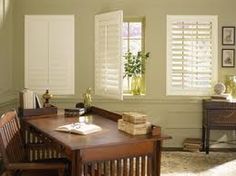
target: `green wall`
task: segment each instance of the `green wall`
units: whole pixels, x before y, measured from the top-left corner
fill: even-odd
[[[235,10],[236,4],[235,0],[175,0],[78,0],[15,0],[13,13],[14,25],[13,30],[14,36],[13,55],[14,61],[12,66],[13,80],[13,86],[16,91],[24,88],[24,15],[29,14],[75,14],[75,86],[76,93],[75,96],[67,97],[54,97],[54,103],[61,107],[68,107],[73,106],[76,102],[81,101],[82,94],[86,88],[94,86],[94,15],[104,12],[115,10],[122,9],[125,17],[146,16],[146,39],[145,43],[146,51],[151,51],[151,57],[147,64],[146,82],[147,86],[147,96],[125,97],[124,101],[118,101],[98,98],[94,96],[94,104],[101,107],[116,111],[141,111],[152,117],[154,123],[161,125],[163,132],[171,135],[174,139],[165,142],[165,146],[176,147],[180,147],[184,138],[189,137],[200,137],[201,133],[201,122],[202,118],[201,99],[204,97],[175,97],[171,96],[167,97],[165,94],[166,76],[166,45],[166,14],[179,15],[218,15],[219,29],[219,80],[223,80],[225,74],[235,74],[235,69],[221,69],[221,26],[236,26],[236,14]],[[213,138],[236,138],[229,132],[225,134],[216,131]]]
[[[0,113],[3,112],[12,107],[14,107],[15,101],[15,95],[12,91],[13,87],[12,88],[13,74],[12,70],[13,62],[13,10],[13,5],[12,0],[0,0]]]
[[[8,0],[4,0],[0,1],[0,92],[2,93],[7,91],[11,88],[12,80],[12,69],[11,71],[12,63],[12,33],[12,21],[13,23],[12,13],[11,2]]]

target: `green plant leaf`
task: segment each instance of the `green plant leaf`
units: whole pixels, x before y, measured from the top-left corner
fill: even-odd
[[[131,77],[146,73],[145,72],[145,62],[150,56],[150,52],[145,53],[142,51],[137,52],[137,54],[135,55],[129,51],[125,54],[124,59],[125,57],[124,71],[125,69],[124,77]]]

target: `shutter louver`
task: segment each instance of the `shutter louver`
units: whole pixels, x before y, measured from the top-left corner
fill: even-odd
[[[167,40],[168,46],[167,50],[168,52],[168,63],[167,67],[168,73],[167,94],[172,94],[185,95],[192,91],[202,92],[198,94],[208,94],[211,88],[213,82],[216,81],[215,71],[217,59],[215,51],[216,49],[216,42],[217,36],[215,32],[217,26],[212,18],[194,17],[185,18],[168,16],[168,42]]]
[[[123,99],[122,80],[123,82],[122,73],[122,64],[121,47],[122,35],[123,11],[115,11],[117,12],[112,12],[104,14],[96,15],[95,18],[95,94],[100,96],[118,99]]]

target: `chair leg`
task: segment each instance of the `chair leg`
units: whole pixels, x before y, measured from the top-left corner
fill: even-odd
[[[58,176],[64,176],[65,172],[65,170],[63,169],[58,169]]]

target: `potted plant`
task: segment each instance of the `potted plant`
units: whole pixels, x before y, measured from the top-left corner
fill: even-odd
[[[143,87],[144,81],[145,66],[145,62],[149,57],[150,53],[149,52],[145,53],[141,51],[140,51],[136,54],[134,54],[130,52],[127,52],[124,57],[125,57],[125,61],[124,68],[125,72],[124,77],[128,77],[128,79],[131,78],[131,93],[134,95],[140,95],[144,90],[144,85]]]

